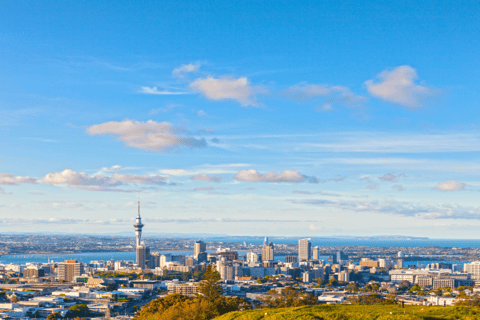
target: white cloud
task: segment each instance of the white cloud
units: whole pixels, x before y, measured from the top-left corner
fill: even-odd
[[[157,122],[150,120],[146,122],[141,122],[127,119],[121,122],[117,122],[113,121],[91,126],[87,128],[87,133],[91,135],[98,135],[109,134],[117,136],[117,139],[124,142],[127,146],[150,151],[165,152],[170,149],[182,146],[192,148],[198,148],[205,147],[206,143],[204,139],[197,139],[190,137],[183,137],[178,134],[185,130],[174,126],[170,123],[166,122]]]
[[[207,116],[207,113],[205,111],[201,110],[200,109],[197,113],[198,116]]]
[[[421,107],[430,98],[436,94],[438,90],[434,88],[422,86],[414,83],[418,76],[415,69],[407,65],[403,65],[391,70],[386,70],[377,75],[379,82],[374,83],[373,79],[365,82],[368,91],[372,96],[408,107],[413,108]]]
[[[199,70],[200,66],[199,62],[194,64],[184,64],[177,68],[176,68],[172,71],[172,75],[175,77],[180,78],[184,78],[187,73],[195,72]]]
[[[268,93],[268,90],[260,86],[252,86],[246,77],[242,77],[237,79],[227,77],[217,78],[209,77],[202,79],[196,79],[194,82],[190,83],[190,87],[196,91],[202,93],[207,98],[213,100],[221,100],[230,99],[238,101],[243,106],[249,106],[259,107],[263,106],[255,100],[255,95]]]
[[[37,182],[38,178],[23,177],[19,176],[14,176],[10,174],[4,173],[0,173],[0,185],[13,185],[21,183],[28,183],[33,184]]]
[[[112,181],[111,178],[105,176],[99,175],[92,177],[83,172],[77,172],[67,169],[61,172],[51,173],[46,175],[41,179],[44,184],[62,185],[77,186],[87,186],[110,187],[117,186],[123,184],[119,181]]]
[[[309,84],[305,82],[293,86],[283,91],[283,94],[291,98],[298,100],[305,100],[317,97],[323,97],[328,98],[317,111],[328,111],[332,110],[332,104],[338,103],[350,106],[356,106],[368,102],[368,98],[353,93],[349,88],[342,86],[333,86],[325,84],[318,85],[316,84]]]
[[[273,171],[261,174],[255,170],[251,169],[249,170],[243,170],[237,173],[233,178],[240,181],[255,182],[293,182],[295,183],[307,181],[313,182],[317,182],[316,178],[312,177],[308,177],[300,174],[297,170],[285,170],[278,174]]]
[[[197,175],[193,176],[192,175],[191,180],[201,181],[214,182],[219,182],[221,181],[221,177],[219,176],[213,176],[205,174],[199,174]]]
[[[142,175],[124,174],[114,173],[111,178],[113,180],[122,181],[120,182],[127,183],[141,184],[158,185],[163,185],[167,184],[166,178],[161,176],[155,175],[150,176],[148,175]]]
[[[140,90],[138,90],[138,93],[150,95],[177,95],[190,94],[190,92],[182,91],[175,91],[163,90],[159,90],[157,89],[159,88],[155,87],[142,86]]]
[[[440,182],[434,189],[445,192],[454,191],[460,191],[464,190],[467,185],[464,183],[459,182],[452,180],[450,181]]]

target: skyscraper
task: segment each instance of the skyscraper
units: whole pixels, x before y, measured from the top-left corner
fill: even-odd
[[[73,281],[74,277],[79,276],[80,276],[84,273],[84,269],[83,264],[78,262],[75,260],[65,260],[65,262],[63,263],[59,263],[58,266],[58,280],[61,281],[65,281],[69,282]]]
[[[198,256],[201,252],[202,253],[206,252],[206,243],[200,240],[197,240],[194,245],[194,259],[198,260]]]
[[[271,241],[268,245],[263,247],[262,250],[262,261],[273,261],[274,259],[274,246],[272,242]]]
[[[311,244],[310,239],[300,239],[298,245],[298,260],[299,262],[306,261],[310,261],[311,259]]]
[[[268,237],[265,237],[264,240],[263,246],[267,246],[268,244]]]

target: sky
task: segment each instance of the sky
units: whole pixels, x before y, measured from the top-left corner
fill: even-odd
[[[400,235],[439,238],[477,239],[480,226],[480,109],[479,2],[472,1],[139,1],[4,1],[0,4],[0,222],[0,232],[132,233],[139,196],[145,234],[194,233],[269,236]]]

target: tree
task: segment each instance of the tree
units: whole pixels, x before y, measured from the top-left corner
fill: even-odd
[[[328,285],[328,286],[332,287],[334,286],[338,286],[338,281],[335,279],[333,278],[329,280]]]
[[[71,307],[70,306],[70,310],[67,315],[68,318],[80,317],[84,317],[88,314],[89,310],[89,309],[86,304],[78,304]]]
[[[119,287],[117,283],[113,282],[111,282],[105,287],[105,291],[116,291],[118,288]]]
[[[199,283],[199,290],[202,295],[208,300],[212,302],[219,298],[223,295],[224,291],[223,286],[219,282],[221,279],[220,275],[216,269],[215,265],[210,264],[205,271],[203,280]]]
[[[61,313],[55,312],[51,314],[45,319],[49,320],[54,319],[60,319],[62,318],[60,314]]]
[[[349,283],[346,287],[346,291],[351,292],[349,293],[353,293],[358,292],[358,288],[356,283],[354,282]]]
[[[275,290],[269,290],[265,296],[259,299],[260,302],[267,307],[271,308],[294,307],[308,305],[313,305],[318,304],[318,301],[314,295],[312,294],[303,293],[291,287],[287,287],[279,291]]]

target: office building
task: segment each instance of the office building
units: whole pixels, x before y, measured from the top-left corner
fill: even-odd
[[[480,279],[480,261],[472,261],[474,262],[464,264],[464,272],[473,275],[472,278],[476,279]]]
[[[248,254],[247,252],[246,258],[246,262],[249,263],[255,263],[259,261],[259,255],[253,252],[249,252]]]
[[[312,248],[312,260],[317,260],[318,262],[319,258],[319,248],[320,247],[316,246]]]
[[[290,256],[285,256],[285,263],[296,263],[298,262],[298,258],[297,256],[293,256],[289,255]]]
[[[298,262],[306,261],[310,261],[311,259],[311,244],[310,239],[300,239],[298,243]]]
[[[59,281],[73,282],[74,278],[74,277],[78,277],[82,275],[84,273],[84,269],[83,264],[78,262],[75,260],[65,260],[65,262],[63,263],[59,263],[58,266],[58,275],[57,277]]]
[[[267,246],[268,244],[268,237],[265,237],[264,240],[263,246]]]
[[[206,243],[200,240],[197,240],[194,245],[194,259],[198,260],[198,256],[201,252],[202,253],[206,252]]]
[[[43,277],[45,276],[45,272],[43,268],[40,268],[32,266],[29,266],[23,270],[23,277],[26,278],[34,278]]]
[[[350,280],[350,275],[348,271],[342,271],[338,273],[338,281],[341,282],[349,282]]]
[[[263,247],[262,250],[262,261],[273,261],[274,259],[274,246],[272,242],[271,241],[268,245]]]

